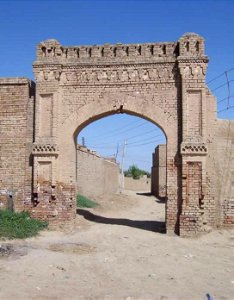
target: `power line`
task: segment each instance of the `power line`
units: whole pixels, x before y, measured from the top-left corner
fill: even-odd
[[[123,191],[124,187],[124,161],[126,153],[124,152],[126,152],[127,140],[124,140],[123,150],[122,155],[121,170],[121,192]]]
[[[133,160],[137,162],[141,162],[152,163],[152,161],[139,159],[134,159],[136,158],[132,159],[126,157],[126,159],[125,160],[129,162],[129,161],[133,161]]]
[[[146,121],[141,122],[136,126],[131,127],[130,128],[126,130],[118,131],[122,128],[130,127],[129,126],[124,126],[120,128],[116,129],[112,131],[107,132],[101,136],[101,137],[100,139],[100,135],[97,135],[93,137],[95,138],[90,138],[90,140],[93,140],[97,138],[100,140],[101,139],[108,139],[106,138],[111,137],[114,135],[112,134],[117,135],[133,130],[131,129],[133,129],[137,128],[146,124]],[[134,124],[130,124],[128,125],[132,125]],[[118,133],[115,133],[116,132]]]
[[[159,139],[162,140],[163,136],[161,133],[159,134],[146,139],[140,140],[130,143],[127,144],[130,145],[135,145],[136,143],[136,147],[140,142],[141,145],[143,141],[144,142],[151,141],[151,140],[156,138],[157,137],[161,136],[162,138]],[[106,144],[110,146],[103,146],[103,144],[98,145],[95,147],[93,148],[103,149],[103,148],[105,149],[110,148],[108,149],[112,149],[116,147],[116,143],[114,146],[112,143],[113,146],[110,145],[110,143],[108,143]]]
[[[125,128],[131,126],[135,124],[141,123],[143,121],[141,120],[136,120],[133,122],[131,122],[125,125],[118,128],[116,128],[105,133],[106,134],[112,134],[112,132],[115,132],[121,130],[123,128]],[[95,136],[98,137],[98,135]]]
[[[148,134],[149,133],[153,132],[161,128],[157,127],[156,126],[156,130],[155,128],[152,130],[145,132],[144,133],[129,137],[127,137],[128,140],[133,139],[136,137],[137,137]]]
[[[232,71],[233,69],[234,71],[234,68],[232,68],[230,69],[225,71],[213,78],[209,81],[206,83],[209,84],[214,81],[222,77],[223,75],[224,77],[225,72],[228,73]]]
[[[234,106],[231,106],[227,107],[218,111],[218,113],[222,113],[223,112],[234,108]]]
[[[102,149],[116,149],[116,143],[114,146],[113,144],[109,146],[102,146],[88,147],[89,148]]]
[[[138,137],[145,135],[147,135],[149,133],[154,132],[158,129],[159,129],[158,127],[154,129],[143,133],[128,137],[126,137],[127,140],[131,139],[130,140],[135,138]],[[99,146],[102,145],[100,146],[104,145],[108,145],[111,143],[109,142],[105,142],[107,143],[103,143],[91,144],[91,146],[95,147],[97,145]],[[119,140],[118,139],[117,143],[121,142]]]
[[[130,147],[135,147],[142,146],[150,144],[155,143],[159,141],[162,141],[162,139],[159,139],[154,141],[146,143],[144,143],[131,146],[133,145],[128,146]]]
[[[234,95],[229,95],[231,96],[228,96],[216,102],[219,103],[220,103],[228,99],[229,98],[233,98],[234,96]]]
[[[224,93],[223,87],[227,87],[227,91],[225,88],[227,94],[228,95],[217,101],[218,106],[220,104],[222,105],[218,111],[218,114],[233,108],[234,106],[234,105],[231,105],[231,100],[232,98],[233,100],[234,96],[231,90],[231,85],[233,81],[234,83],[234,79],[230,78],[229,77],[230,73],[234,70],[234,68],[232,68],[230,69],[225,71],[219,75],[210,80],[207,84],[209,84],[215,82],[221,78],[223,78],[222,81],[225,80],[225,82],[223,82],[217,86],[210,90],[217,96],[217,91],[220,91],[221,88],[221,92]]]
[[[116,161],[118,156],[119,150],[119,144],[117,144],[116,154],[115,155],[115,156]]]
[[[225,76],[227,81],[228,91],[228,100],[227,107],[230,107],[230,82],[234,81],[234,80],[229,81],[228,73],[226,72],[225,71]]]
[[[131,143],[127,144],[130,145],[141,143],[146,141],[150,141],[155,138],[161,136],[161,134],[159,134],[150,138],[141,140],[142,141],[138,141]]]
[[[163,139],[161,138],[159,139],[145,143],[131,143],[127,145],[132,148],[145,145],[156,143],[160,141],[163,142]],[[94,148],[101,149],[115,149],[116,145],[115,145],[108,147],[109,146],[101,147],[102,146],[98,147],[98,146]]]
[[[230,86],[230,83],[234,81],[234,80],[227,80],[227,82],[226,82],[211,90],[213,92],[227,85],[228,86]]]

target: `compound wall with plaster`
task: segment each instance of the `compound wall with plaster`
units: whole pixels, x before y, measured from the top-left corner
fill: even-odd
[[[165,197],[166,195],[166,145],[158,145],[155,149],[155,151],[152,156],[152,160],[151,179],[151,190],[152,194],[158,197]]]
[[[113,161],[104,158],[84,147],[78,145],[77,150],[77,185],[78,193],[87,196],[91,197],[100,196],[104,194],[109,194],[118,192],[119,186],[119,166]]]
[[[234,224],[234,122],[226,120],[218,120],[217,125],[216,138],[217,142],[216,146],[215,165],[216,189],[217,201],[218,208],[217,210],[218,214],[217,219],[219,219],[221,225],[229,225]]]

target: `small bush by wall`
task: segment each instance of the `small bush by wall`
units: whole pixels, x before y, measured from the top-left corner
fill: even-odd
[[[31,237],[37,235],[39,231],[44,229],[47,228],[48,224],[49,223],[45,222],[35,219],[31,218],[28,212],[19,212],[19,213],[8,211],[10,210],[0,210],[0,238],[3,237],[11,239],[20,238],[24,238]]]
[[[77,207],[84,208],[93,208],[97,206],[98,205],[97,203],[82,195],[78,194],[77,197]]]

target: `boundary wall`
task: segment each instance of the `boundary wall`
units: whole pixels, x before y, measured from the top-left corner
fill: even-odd
[[[91,197],[100,196],[104,194],[109,194],[118,192],[119,187],[119,165],[110,159],[102,157],[95,152],[90,150],[85,147],[78,145],[77,148],[77,188],[79,193],[83,195]]]
[[[152,160],[151,179],[151,193],[157,197],[166,197],[166,145],[158,145],[155,149],[155,151],[152,156]]]
[[[226,120],[217,120],[216,142],[215,168],[216,186],[216,190],[218,202],[217,204],[218,206],[217,210],[218,214],[217,219],[219,219],[220,225],[230,226],[234,224],[234,121]]]
[[[35,83],[25,78],[0,78],[0,208],[9,208],[18,211],[31,207],[32,177],[32,162],[31,149],[34,138],[34,119]]]

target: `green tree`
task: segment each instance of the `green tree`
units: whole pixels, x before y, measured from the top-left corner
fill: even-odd
[[[142,176],[146,174],[147,172],[144,171],[140,169],[135,165],[131,165],[128,170],[124,172],[125,176],[128,177],[132,177],[134,179],[138,179]]]

